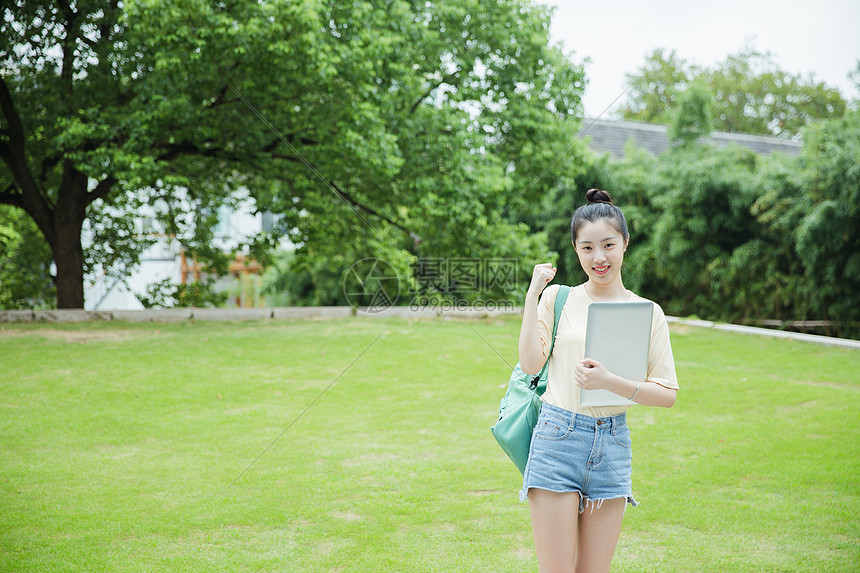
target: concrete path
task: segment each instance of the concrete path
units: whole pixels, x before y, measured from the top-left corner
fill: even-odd
[[[763,336],[796,340],[818,344],[856,349],[860,349],[860,340],[846,339],[816,335],[764,328],[714,322],[701,320],[690,320],[667,316],[667,321],[671,323],[680,324],[697,327],[708,328],[742,334]]]

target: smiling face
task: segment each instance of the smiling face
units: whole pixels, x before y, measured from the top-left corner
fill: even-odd
[[[573,244],[583,270],[587,273],[590,280],[600,285],[610,285],[616,280],[620,282],[621,278],[620,272],[627,243],[619,232],[605,219],[600,219],[595,221],[586,223],[578,230],[576,238]]]

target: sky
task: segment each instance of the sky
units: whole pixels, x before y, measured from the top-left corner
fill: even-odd
[[[588,83],[583,100],[586,117],[597,117],[605,111],[608,118],[619,108],[624,98],[612,103],[625,89],[625,74],[634,73],[644,64],[646,55],[656,48],[675,51],[679,57],[699,66],[711,67],[749,45],[762,52],[770,51],[779,67],[786,72],[807,76],[812,73],[816,81],[838,89],[845,99],[860,98],[848,77],[860,58],[860,0],[818,0],[814,2],[794,0],[711,0],[706,2],[687,0],[535,0],[541,4],[556,7],[550,30],[552,41],[563,44],[565,53],[573,52],[574,61],[581,62],[586,57],[590,59],[585,68]]]

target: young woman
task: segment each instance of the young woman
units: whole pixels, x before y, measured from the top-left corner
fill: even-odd
[[[575,210],[571,225],[572,245],[589,280],[571,289],[560,318],[554,349],[548,367],[548,382],[531,445],[520,498],[528,499],[540,572],[608,572],[620,531],[626,504],[638,505],[632,496],[630,439],[624,406],[586,408],[579,405],[580,389],[607,389],[642,405],[672,407],[678,388],[666,317],[658,304],[654,305],[646,382],[639,383],[616,376],[598,362],[583,355],[588,305],[600,301],[645,301],[623,286],[621,271],[629,236],[625,217],[606,191],[591,189],[586,194],[588,203]],[[527,294],[519,342],[520,366],[527,373],[538,373],[547,359],[554,320],[553,311],[558,285],[547,286],[557,271],[548,263],[536,265]]]

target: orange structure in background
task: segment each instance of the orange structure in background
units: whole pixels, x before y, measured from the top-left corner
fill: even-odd
[[[258,293],[258,277],[262,275],[263,266],[257,261],[242,254],[236,254],[235,258],[229,265],[228,272],[239,281],[239,288],[234,300],[236,307],[250,308],[264,305],[264,297]],[[184,249],[180,253],[180,262],[181,284],[186,285],[189,281],[189,275],[193,281],[199,281],[201,277],[202,267],[194,256],[188,257]],[[245,292],[251,276],[257,277],[253,294]]]
[[[233,276],[239,280],[240,287],[238,293],[235,298],[235,303],[237,307],[260,307],[264,305],[264,298],[259,292],[259,278],[262,274],[263,266],[257,261],[242,254],[237,254],[235,259],[230,264],[229,271]],[[249,284],[252,275],[256,276],[253,282],[253,293],[246,293],[246,286]]]
[[[201,274],[201,266],[194,256],[192,259],[190,265],[188,261],[185,250],[183,248],[180,252],[180,262],[181,284],[185,285],[188,281],[188,273],[193,274],[193,281],[199,281]]]
[[[237,254],[233,262],[230,263],[229,272],[238,279],[241,273],[248,274],[259,274],[262,270],[262,265],[254,259],[246,257],[244,254]]]

